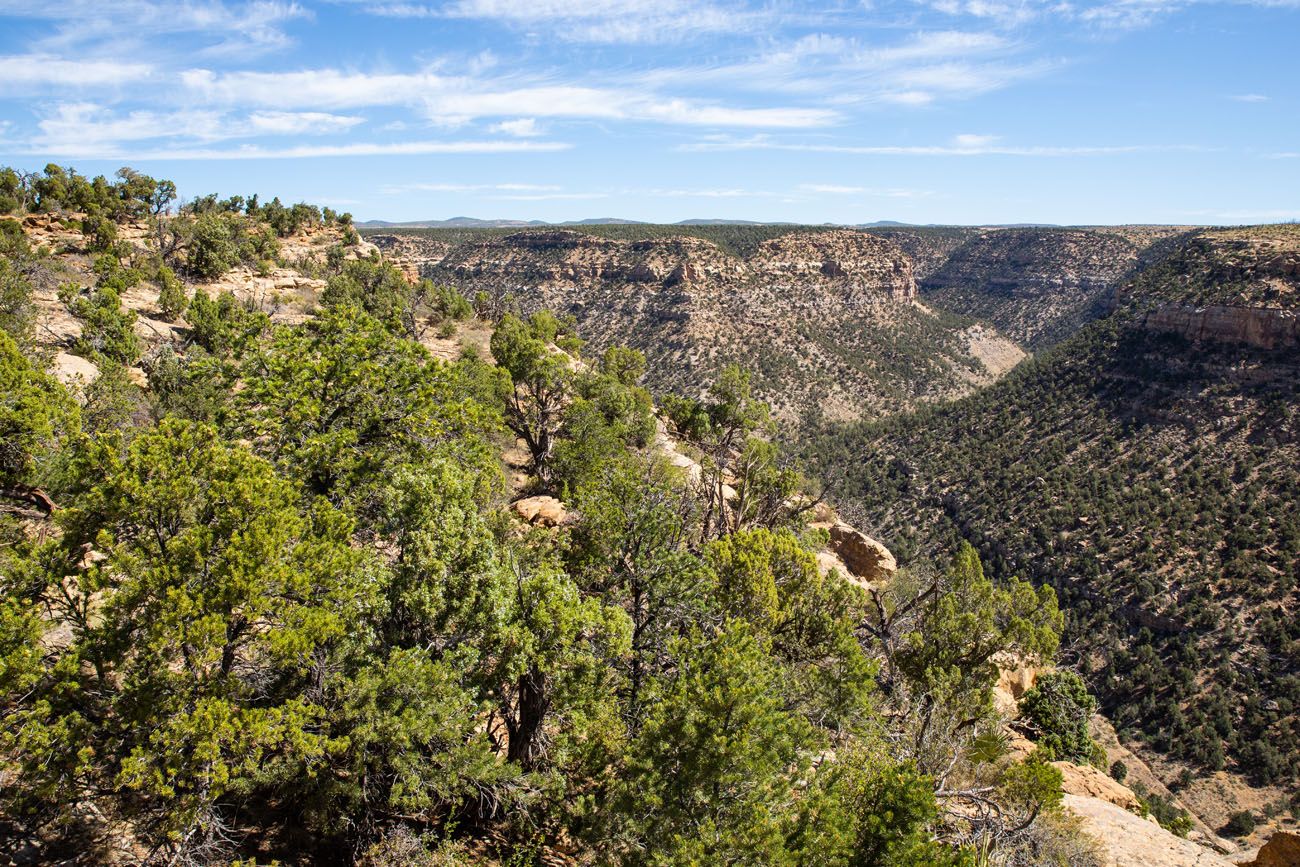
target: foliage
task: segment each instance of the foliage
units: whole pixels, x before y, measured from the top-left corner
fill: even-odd
[[[1234,837],[1243,837],[1252,833],[1257,825],[1257,821],[1253,813],[1249,811],[1238,811],[1231,814],[1223,828],[1223,832]]]
[[[23,355],[12,338],[0,331],[0,488],[10,489],[41,484],[44,467],[53,453],[76,432],[79,426],[79,414],[76,404],[58,382],[35,366]]]
[[[78,352],[93,359],[99,358],[129,366],[140,358],[141,344],[134,328],[137,317],[136,312],[122,308],[118,287],[119,279],[111,278],[102,281],[96,289],[80,291],[76,286],[66,287],[60,293],[66,300],[70,312],[81,321],[82,330],[77,342]]]
[[[247,388],[239,395],[242,409],[239,429],[251,436],[265,455],[303,482],[311,493],[363,501],[386,468],[426,459],[434,453],[454,455],[476,468],[490,459],[483,435],[495,421],[469,394],[464,368],[433,360],[419,344],[396,337],[377,320],[354,307],[343,306],[328,309],[301,329],[278,328],[269,344],[246,360]]]
[[[452,364],[435,359],[416,339],[425,327],[469,315],[463,296],[425,281],[412,285],[382,262],[331,255],[327,304],[300,324],[279,326],[232,295],[196,291],[185,312],[190,332],[147,353],[148,389],[134,384],[118,346],[132,321],[119,299],[145,279],[158,283],[160,312],[175,317],[186,294],[166,262],[186,261],[191,274],[264,259],[279,234],[350,225],[345,215],[241,197],[204,197],[167,216],[168,190],[132,174],[119,178],[159,230],[156,252],[111,250],[95,259],[96,287],[63,292],[99,353],[100,378],[75,401],[8,337],[0,338],[0,425],[6,505],[0,529],[0,833],[48,861],[107,860],[106,841],[132,847],[146,865],[284,862],[358,864],[542,863],[577,846],[599,863],[972,864],[971,841],[1006,854],[1025,836],[954,817],[982,797],[1025,828],[1042,828],[1054,793],[1043,767],[1008,768],[979,715],[972,729],[956,724],[985,706],[991,654],[1051,652],[1057,626],[1051,594],[987,580],[970,556],[921,601],[876,598],[817,565],[827,535],[804,527],[803,480],[771,439],[770,415],[742,369],[728,369],[701,400],[670,402],[683,449],[704,456],[698,481],[662,451],[641,351],[612,346],[586,359],[572,319],[504,317],[491,342],[497,367],[470,353]],[[500,457],[512,433],[528,441],[538,482],[563,499],[570,516],[560,528],[526,527],[508,516]],[[871,606],[895,615],[873,638]],[[941,745],[914,728],[921,719],[945,736]],[[24,280],[41,273],[15,257]]]
[[[778,671],[768,657],[765,645],[741,622],[731,622],[694,652],[676,651],[685,661],[629,751],[628,768],[616,796],[628,821],[617,832],[624,849],[621,860],[630,864],[729,863],[793,863],[784,837],[798,807],[793,797],[794,782],[806,769],[806,751],[817,743],[808,723],[782,709],[778,686]]]
[[[1260,782],[1293,778],[1300,746],[1293,721],[1300,694],[1295,674],[1296,620],[1283,615],[1298,589],[1293,576],[1300,574],[1300,521],[1292,518],[1300,493],[1293,436],[1297,385],[1277,353],[1209,344],[1192,348],[1179,338],[1147,334],[1125,309],[1028,362],[980,394],[908,417],[838,429],[808,448],[820,474],[847,479],[843,496],[861,506],[861,518],[895,541],[894,553],[920,562],[967,539],[977,547],[995,575],[1018,574],[1052,585],[1071,614],[1067,637],[1080,656],[1101,663],[1082,672],[1123,736],[1142,734],[1145,743],[1212,771],[1233,762]],[[1236,616],[1243,603],[1255,613],[1244,622]],[[1245,367],[1259,374],[1243,380]]]
[[[219,277],[236,264],[239,259],[231,220],[219,213],[205,213],[197,218],[192,227],[186,265],[190,273],[199,278],[210,280]]]
[[[230,291],[224,291],[214,299],[206,292],[198,289],[186,308],[186,318],[190,326],[189,340],[209,353],[218,356],[240,358],[248,347],[270,328],[268,315],[240,303]]]
[[[36,317],[36,310],[32,300],[32,287],[30,281],[17,263],[7,258],[0,258],[0,330],[21,346],[29,341]]]
[[[558,323],[550,313],[538,313],[527,322],[508,314],[501,320],[491,338],[491,350],[498,364],[510,375],[511,387],[505,401],[505,422],[514,434],[524,441],[530,453],[533,471],[545,484],[550,481],[552,473],[552,457],[558,430],[562,421],[562,410],[570,395],[574,376],[570,357],[550,347],[558,332]]]
[[[1086,764],[1093,760],[1099,750],[1088,731],[1089,720],[1096,707],[1095,699],[1089,694],[1086,685],[1078,674],[1068,670],[1043,674],[1032,688],[1023,695],[1019,702],[1020,711],[1040,748],[1047,750],[1057,759]]]
[[[166,320],[175,320],[186,310],[189,300],[183,285],[172,269],[164,265],[159,267],[156,278],[159,287],[158,310]]]

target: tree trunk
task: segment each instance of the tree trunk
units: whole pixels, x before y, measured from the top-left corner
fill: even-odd
[[[518,693],[515,724],[507,727],[510,735],[507,756],[508,760],[516,762],[526,770],[536,766],[542,757],[542,727],[549,705],[549,698],[546,691],[546,675],[533,667],[518,679]]]

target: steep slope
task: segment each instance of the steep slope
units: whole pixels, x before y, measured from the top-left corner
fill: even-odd
[[[1121,227],[1105,229],[1002,229],[985,231],[962,244],[921,280],[921,290],[927,301],[956,313],[986,320],[1023,345],[1039,351],[1065,338],[1104,313],[1114,286],[1139,263],[1143,249],[1178,230],[1155,227]]]
[[[754,372],[756,389],[788,425],[817,416],[844,421],[896,411],[930,400],[962,394],[989,381],[1023,356],[1017,348],[991,331],[918,305],[911,259],[889,240],[854,230],[767,231],[768,227],[741,227],[726,248],[712,240],[685,234],[628,239],[566,230],[530,231],[447,241],[440,236],[370,235],[395,261],[492,303],[514,304],[527,311],[544,307],[575,317],[580,334],[599,348],[619,342],[644,350],[651,360],[653,389],[698,393],[726,363],[739,362]]]
[[[1113,314],[974,397],[880,423],[853,425],[830,432],[811,452],[826,476],[846,478],[844,496],[901,558],[964,537],[976,544],[1000,572],[1054,583],[1072,612],[1073,649],[1125,739],[1177,758],[1160,764],[1171,783],[1183,763],[1243,774],[1277,798],[1294,789],[1300,766],[1300,622],[1296,616],[1300,593],[1300,365],[1293,331],[1254,328],[1251,321],[1295,322],[1300,227],[1199,232],[1124,287]],[[1240,325],[1216,330],[1171,316],[1208,301],[1225,301],[1222,320]]]

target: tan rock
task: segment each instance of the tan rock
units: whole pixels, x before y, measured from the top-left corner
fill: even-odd
[[[1252,860],[1239,863],[1241,867],[1300,867],[1300,834],[1290,831],[1277,831],[1258,852]]]
[[[1240,343],[1269,350],[1300,347],[1300,318],[1294,310],[1258,307],[1216,305],[1197,307],[1185,304],[1174,303],[1163,305],[1147,315],[1145,325],[1149,330],[1177,333],[1190,340],[1199,342]]]
[[[897,563],[891,552],[881,543],[869,537],[847,524],[839,523],[830,527],[830,548],[845,564],[852,575],[871,583],[887,581],[897,572]]]
[[[1102,799],[1083,795],[1064,794],[1063,806],[1083,820],[1085,831],[1098,840],[1105,852],[1106,862],[1109,867],[1216,867],[1229,867],[1232,862],[1214,852],[1173,834],[1157,824],[1146,820]]]
[[[1115,805],[1130,812],[1137,813],[1141,811],[1141,805],[1135,793],[1096,768],[1065,761],[1056,761],[1051,763],[1062,772],[1062,791],[1069,794],[1096,798]]]
[[[84,358],[64,352],[58,352],[54,358],[51,367],[51,372],[62,383],[66,385],[79,379],[85,384],[89,384],[99,377],[98,367],[92,362]]]
[[[556,527],[562,524],[567,516],[567,512],[562,502],[556,498],[548,496],[534,496],[519,500],[511,504],[511,509],[528,523],[548,527]]]

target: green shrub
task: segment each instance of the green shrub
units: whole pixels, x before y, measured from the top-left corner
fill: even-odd
[[[1253,813],[1249,811],[1238,811],[1231,814],[1227,822],[1222,829],[1225,834],[1234,837],[1246,837],[1256,829],[1257,821]]]
[[[1036,735],[1039,746],[1050,751],[1056,759],[1085,763],[1092,761],[1096,748],[1088,731],[1088,722],[1097,704],[1079,675],[1070,670],[1044,674],[1035,686],[1024,694],[1020,701],[1020,710],[1024,718]]]
[[[166,266],[161,266],[158,271],[157,280],[160,287],[158,302],[158,308],[165,319],[172,320],[178,318],[185,309],[188,303],[188,298],[183,285],[172,269]]]
[[[219,213],[204,213],[195,222],[188,252],[187,267],[192,274],[203,279],[215,279],[223,274],[238,262],[238,254],[229,221]]]

